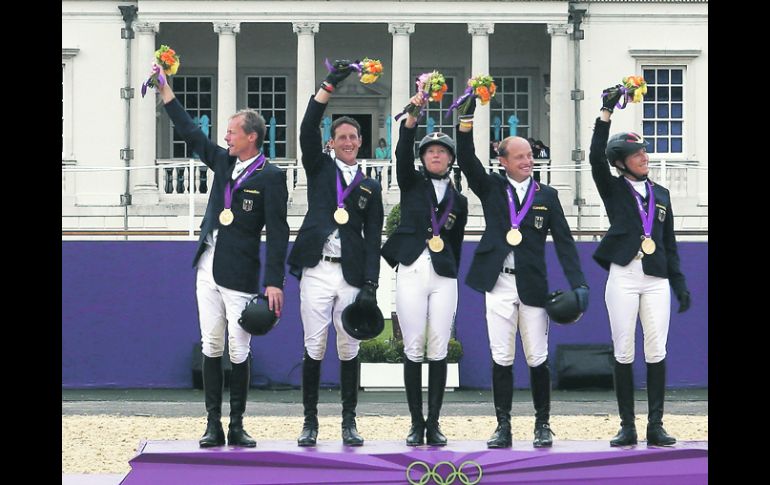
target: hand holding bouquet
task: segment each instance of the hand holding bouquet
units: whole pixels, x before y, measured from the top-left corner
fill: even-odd
[[[152,73],[146,82],[142,84],[141,91],[142,97],[144,97],[148,87],[156,88],[161,87],[167,82],[166,77],[176,74],[180,65],[180,61],[179,57],[173,49],[166,45],[161,45],[159,49],[155,51],[155,58],[152,69]]]
[[[643,76],[627,76],[622,79],[622,84],[618,84],[603,91],[601,96],[603,100],[603,108],[612,113],[615,108],[624,109],[630,100],[631,103],[640,103],[643,99],[643,95],[647,93],[647,86]]]
[[[359,72],[360,82],[364,84],[370,84],[376,82],[382,74],[383,70],[382,64],[379,60],[366,57],[361,61],[337,61],[333,64],[327,59],[325,59],[325,65],[330,74],[339,71],[344,73],[344,69],[350,72],[351,69]]]

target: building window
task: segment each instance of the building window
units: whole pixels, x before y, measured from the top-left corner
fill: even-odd
[[[285,158],[287,154],[287,76],[247,76],[246,80],[247,88],[247,106],[259,112],[265,119],[268,129],[263,148],[266,154],[271,158]],[[274,118],[275,132],[271,142],[271,125]],[[274,155],[271,151],[271,146],[274,147]]]
[[[73,142],[73,130],[74,126],[73,113],[73,106],[74,92],[73,88],[74,78],[74,58],[79,52],[79,48],[62,48],[62,89],[61,93],[62,99],[62,161],[75,161]]]
[[[495,97],[490,104],[490,141],[501,140],[511,133],[510,129],[513,123],[516,127],[515,135],[527,138],[531,136],[531,99],[530,90],[532,82],[529,76],[502,76],[494,75],[497,91]]]
[[[643,100],[643,136],[650,142],[647,149],[649,153],[668,154],[683,154],[684,124],[684,74],[685,70],[683,66],[671,66],[659,67],[643,66],[643,76],[648,86],[648,91]]]
[[[426,104],[426,108],[421,119],[419,120],[415,138],[415,155],[419,157],[418,144],[426,134],[433,132],[443,132],[455,139],[455,131],[454,116],[445,117],[446,111],[452,103],[455,97],[455,77],[444,76],[447,86],[447,90],[439,104],[431,101]]]
[[[213,129],[212,98],[212,92],[213,76],[192,76],[178,75],[171,78],[173,89],[176,97],[205,134],[211,139]],[[171,153],[173,158],[199,158],[187,145],[183,139],[173,129],[172,121],[171,140],[172,149]]]

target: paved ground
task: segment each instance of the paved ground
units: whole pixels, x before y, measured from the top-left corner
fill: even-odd
[[[193,389],[151,389],[101,390],[62,390],[62,415],[86,415],[107,414],[123,416],[198,417],[204,415],[203,391]],[[613,391],[563,391],[553,390],[551,412],[555,415],[617,415],[617,406]],[[268,390],[250,389],[247,414],[253,416],[302,416],[301,390]],[[484,416],[493,414],[491,391],[467,390],[446,392],[441,415],[452,416]],[[404,416],[408,414],[403,391],[361,391],[359,395],[359,404],[357,409],[359,416]],[[667,391],[665,410],[666,414],[693,415],[708,415],[708,389],[679,389]],[[319,415],[335,415],[340,411],[339,389],[323,389],[320,394]],[[533,411],[530,391],[526,389],[514,390],[513,415],[530,415]],[[636,414],[643,417],[647,411],[646,391],[640,389],[636,394]],[[227,394],[224,403],[224,413],[228,413]]]

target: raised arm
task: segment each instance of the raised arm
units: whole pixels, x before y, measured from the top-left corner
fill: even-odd
[[[591,165],[592,175],[598,191],[604,201],[611,195],[611,186],[612,176],[607,158],[605,153],[608,139],[611,122],[610,118],[618,101],[621,93],[618,90],[616,95],[603,97],[603,105],[600,111],[600,115],[596,120],[589,153],[589,161]]]
[[[184,140],[192,151],[198,154],[203,162],[212,169],[214,169],[215,159],[215,154],[224,152],[226,156],[227,150],[213,142],[208,137],[193,120],[176,98],[168,82],[166,82],[158,91],[164,104],[164,108],[174,124],[174,129]]]
[[[419,181],[420,177],[414,167],[414,161],[415,157],[414,148],[414,144],[417,127],[417,119],[409,112],[407,118],[401,123],[398,142],[396,146],[396,168],[398,185],[403,190],[407,189]],[[410,99],[411,103],[417,106],[422,106],[425,102],[424,96],[417,94]]]

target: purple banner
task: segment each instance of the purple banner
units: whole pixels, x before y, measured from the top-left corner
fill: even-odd
[[[197,243],[191,241],[62,241],[62,388],[192,388],[191,361],[193,346],[200,340],[195,293],[195,271],[190,265]],[[678,243],[682,266],[693,300],[692,308],[681,315],[672,310],[668,341],[668,387],[708,387],[708,244],[700,242]],[[284,310],[279,325],[266,336],[252,338],[252,385],[260,386],[276,383],[300,386],[303,345],[299,305],[298,281],[287,273]],[[464,354],[459,366],[461,387],[487,389],[491,388],[491,362],[485,318],[484,296],[463,284],[478,242],[465,242],[463,246],[459,280],[459,302],[456,320],[457,336],[463,346]],[[598,242],[578,242],[577,246],[584,273],[591,288],[589,309],[577,324],[568,326],[552,325],[549,331],[549,359],[554,363],[558,344],[609,344],[611,340],[604,294],[607,273],[591,259]],[[322,368],[321,383],[325,388],[339,384],[339,361],[336,355],[333,328]],[[546,243],[549,290],[569,287],[558,262],[553,244]],[[647,384],[641,327],[637,324],[635,369],[635,385],[641,389]],[[514,365],[516,388],[529,388],[529,373],[518,337]]]

